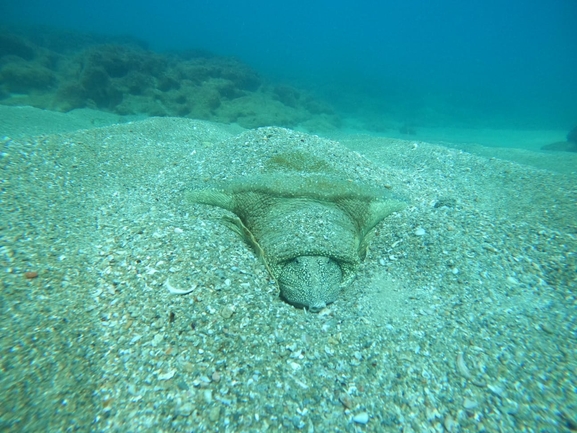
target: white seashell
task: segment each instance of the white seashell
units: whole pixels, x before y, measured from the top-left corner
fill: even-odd
[[[463,353],[459,353],[457,356],[456,363],[457,370],[460,375],[468,379],[469,379],[473,378],[468,368],[465,363]]]
[[[163,374],[159,374],[158,377],[159,380],[166,380],[170,379],[175,376],[176,370],[174,369]]]
[[[301,365],[293,361],[292,360],[289,364],[292,368],[295,371],[300,370],[302,368]]]
[[[197,286],[195,283],[190,289],[184,290],[179,289],[175,288],[170,284],[169,279],[168,277],[167,279],[164,284],[164,285],[171,294],[180,295],[185,295],[191,293]]]

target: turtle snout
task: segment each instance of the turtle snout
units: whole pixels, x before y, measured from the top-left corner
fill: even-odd
[[[279,284],[281,292],[281,296],[288,302],[296,306],[308,308],[312,312],[317,312],[336,299],[340,290],[342,279],[342,272],[338,263],[334,260],[328,257],[322,256],[299,256],[285,264],[279,278]]]

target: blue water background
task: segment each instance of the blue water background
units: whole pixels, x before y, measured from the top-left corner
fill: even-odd
[[[287,1],[255,0],[251,1],[117,0],[84,1],[62,0],[0,0],[0,23],[42,25],[115,35],[128,34],[144,40],[156,51],[200,48],[240,58],[268,78],[310,89],[333,104],[339,111],[350,118],[379,119],[383,118],[423,125],[442,126],[457,125],[526,128],[572,128],[577,122],[577,2],[573,0],[525,0],[359,1],[297,0]]]

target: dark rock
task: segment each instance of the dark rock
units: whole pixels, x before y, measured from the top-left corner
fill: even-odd
[[[575,127],[568,133],[567,137],[567,141],[570,142],[577,143],[577,127]]]
[[[562,141],[549,144],[541,147],[542,150],[558,151],[573,152],[577,152],[577,126],[568,133],[567,137],[567,141]]]
[[[546,145],[541,147],[542,150],[557,151],[573,152],[577,152],[577,142],[571,141],[560,141],[562,142],[557,142]]]

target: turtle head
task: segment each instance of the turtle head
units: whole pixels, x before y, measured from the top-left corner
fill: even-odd
[[[343,277],[341,269],[338,263],[334,260],[328,257],[322,256],[298,256],[285,264],[279,276],[278,281],[280,288],[281,296],[285,301],[298,307],[303,307],[313,312],[318,312],[328,304],[334,302],[340,291]]]

